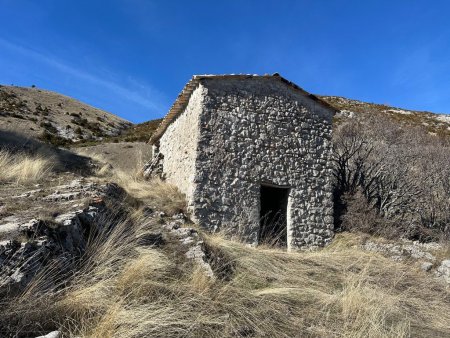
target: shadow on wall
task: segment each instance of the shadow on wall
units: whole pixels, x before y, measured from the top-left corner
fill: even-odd
[[[54,171],[59,172],[64,172],[68,171],[85,176],[93,174],[92,160],[88,157],[78,155],[66,149],[56,147],[26,136],[13,132],[0,130],[0,150],[7,150],[13,153],[24,152],[34,156],[41,156],[45,158],[53,158],[54,166]]]

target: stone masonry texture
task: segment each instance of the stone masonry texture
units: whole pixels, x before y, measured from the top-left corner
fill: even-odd
[[[295,88],[278,76],[206,76],[198,78],[196,85],[180,114],[173,120],[155,143],[155,156],[161,156],[164,176],[168,182],[177,186],[186,196],[188,207],[194,221],[211,232],[222,231],[231,235],[237,235],[252,244],[257,244],[260,224],[260,186],[264,184],[289,188],[287,216],[287,249],[308,248],[322,246],[330,242],[333,235],[333,212],[330,157],[332,149],[331,138],[333,110],[302,91]]]

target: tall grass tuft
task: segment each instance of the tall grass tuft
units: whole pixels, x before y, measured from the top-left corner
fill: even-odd
[[[96,174],[97,177],[104,180],[113,181],[122,187],[133,197],[138,199],[147,205],[157,210],[162,211],[169,215],[185,211],[186,205],[185,196],[174,186],[158,178],[147,180],[143,177],[144,157],[141,151],[138,155],[136,163],[133,167],[126,172],[125,171],[114,167],[114,163],[109,163],[102,155],[88,153],[82,149],[76,149],[77,154],[90,157],[95,161],[98,167]]]
[[[157,229],[157,224],[141,218],[137,221],[120,223],[108,239],[102,238],[92,242],[82,267],[69,286],[51,295],[28,296],[27,300],[17,301],[7,312],[9,317],[14,311],[26,324],[38,320],[54,323],[53,329],[59,328],[68,336],[91,337],[142,337],[146,336],[173,337],[373,337],[449,336],[450,298],[449,291],[442,285],[403,263],[393,262],[377,254],[364,252],[353,245],[357,239],[350,235],[338,236],[336,244],[317,252],[287,253],[277,249],[253,248],[215,236],[205,238],[209,246],[224,253],[224,264],[233,264],[234,270],[227,280],[212,280],[203,275],[201,270],[182,259],[183,255],[176,251],[177,243],[170,243],[170,249],[141,246],[136,238]],[[40,310],[36,312],[37,306],[36,299],[41,299]]]
[[[185,211],[186,204],[185,197],[176,187],[158,178],[154,178],[146,181],[141,175],[131,176],[120,171],[116,171],[113,179],[127,191],[132,196],[142,201],[156,210],[160,210],[170,215],[180,212]]]
[[[4,183],[7,182],[14,182],[17,184],[25,184],[38,182],[45,178],[52,169],[53,166],[51,158],[45,158],[41,156],[34,156],[24,153],[12,153],[6,150],[0,150],[0,182]]]

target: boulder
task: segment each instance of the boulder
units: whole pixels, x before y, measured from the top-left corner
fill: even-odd
[[[442,261],[440,266],[437,268],[436,275],[444,280],[445,282],[450,284],[450,259],[448,259],[443,261]]]

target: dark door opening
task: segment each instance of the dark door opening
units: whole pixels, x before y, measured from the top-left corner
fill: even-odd
[[[260,202],[261,209],[260,210],[260,227],[258,243],[284,247],[287,246],[287,209],[289,190],[288,188],[284,188],[262,185],[260,192],[261,199]]]

